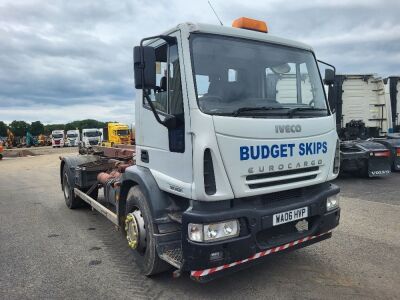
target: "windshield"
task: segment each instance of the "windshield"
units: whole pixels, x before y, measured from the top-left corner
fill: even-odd
[[[75,133],[71,133],[67,134],[67,137],[70,138],[76,138],[77,136],[77,134]]]
[[[310,51],[294,48],[236,38],[209,35],[195,34],[191,38],[191,47],[196,90],[199,107],[204,113],[226,115],[266,116],[285,117],[309,117],[326,116],[328,112],[322,84],[314,56]]]
[[[129,131],[127,130],[117,130],[117,135],[120,136],[125,136],[129,135]]]
[[[52,134],[52,137],[57,139],[62,138],[63,138],[63,134]]]
[[[97,137],[101,135],[102,134],[98,131],[92,131],[88,132],[85,132],[84,135],[86,137]]]

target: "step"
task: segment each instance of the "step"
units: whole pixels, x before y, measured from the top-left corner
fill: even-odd
[[[178,269],[181,269],[183,263],[182,254],[182,249],[180,246],[175,248],[176,247],[170,248],[168,246],[161,250],[160,258],[167,262]]]

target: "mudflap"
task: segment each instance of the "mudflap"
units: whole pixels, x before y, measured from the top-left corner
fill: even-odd
[[[368,176],[371,177],[377,177],[386,176],[391,174],[391,161],[389,157],[370,157],[368,161]]]
[[[400,156],[397,156],[397,152],[396,155],[393,160],[393,170],[396,171],[400,171]]]

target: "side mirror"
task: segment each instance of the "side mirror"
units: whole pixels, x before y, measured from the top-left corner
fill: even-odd
[[[155,48],[148,46],[135,46],[134,49],[134,69],[135,89],[154,89],[156,86],[156,63]]]
[[[335,75],[335,71],[331,69],[325,69],[325,73],[324,84],[326,85],[330,85],[334,83]]]

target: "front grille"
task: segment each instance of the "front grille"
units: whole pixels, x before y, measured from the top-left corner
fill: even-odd
[[[234,199],[234,207],[242,207],[240,206],[246,207],[250,204],[255,207],[262,207],[264,208],[268,207],[275,206],[279,203],[283,205],[288,204],[288,201],[293,201],[297,198],[303,197],[304,193],[303,188],[294,189],[277,192],[266,194],[241,198]]]
[[[289,170],[273,172],[268,173],[256,174],[248,175],[246,178],[246,180],[255,180],[260,179],[271,178],[281,176],[285,176],[290,175],[303,173],[315,171],[319,170],[319,167],[317,166],[313,166],[315,167],[311,167],[299,169]]]
[[[266,173],[246,175],[246,183],[250,189],[255,189],[273,186],[292,183],[302,181],[315,179],[320,172],[319,170],[319,166],[314,166],[298,169],[288,170]]]
[[[97,145],[98,143],[98,141],[89,141],[89,144],[92,145]]]
[[[300,177],[293,178],[289,179],[277,180],[278,181],[260,183],[254,184],[250,184],[248,185],[250,189],[254,189],[279,185],[293,183],[295,182],[308,180],[315,179],[317,176],[317,174],[313,175],[311,175]]]

